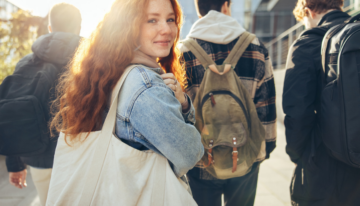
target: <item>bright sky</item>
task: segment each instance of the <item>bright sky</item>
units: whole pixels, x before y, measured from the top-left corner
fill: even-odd
[[[80,35],[87,38],[96,27],[99,21],[101,21],[106,12],[108,12],[114,0],[55,0],[8,0],[18,6],[22,9],[32,11],[32,15],[46,16],[48,12],[53,5],[57,3],[64,2],[70,3],[77,7],[80,11],[82,16],[82,29]]]

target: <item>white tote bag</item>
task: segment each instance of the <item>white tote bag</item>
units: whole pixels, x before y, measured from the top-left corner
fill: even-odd
[[[125,79],[128,74],[135,66],[130,66],[125,71],[113,91],[112,96],[110,109],[101,131],[91,132],[89,136],[85,139],[86,133],[79,134],[78,138],[85,140],[69,147],[65,142],[64,136],[61,132],[57,145],[49,191],[46,206],[110,206],[114,205],[129,206],[137,205],[144,206],[193,206],[197,205],[187,189],[188,185],[176,177],[169,164],[166,158],[151,151],[139,151],[123,143],[114,135],[114,131],[119,92]]]

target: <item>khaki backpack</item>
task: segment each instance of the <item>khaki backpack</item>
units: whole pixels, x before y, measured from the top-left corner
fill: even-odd
[[[201,63],[205,70],[204,77],[197,93],[193,104],[196,110],[196,127],[201,134],[203,144],[206,152],[202,159],[204,165],[210,174],[219,179],[226,179],[243,176],[250,172],[253,164],[257,159],[261,150],[262,144],[265,144],[265,130],[258,116],[253,100],[234,70],[237,63],[240,58],[252,41],[256,38],[255,35],[246,32],[240,36],[238,41],[222,65],[217,65],[194,39],[185,39],[183,43],[196,57]]]

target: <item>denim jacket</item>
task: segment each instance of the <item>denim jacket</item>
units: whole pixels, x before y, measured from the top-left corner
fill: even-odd
[[[173,167],[175,174],[179,177],[187,173],[187,171],[194,167],[204,154],[204,149],[201,140],[200,134],[194,126],[195,120],[195,110],[189,99],[191,106],[190,112],[182,113],[181,105],[175,97],[174,93],[164,82],[159,74],[160,68],[150,68],[140,65],[131,71],[125,81],[119,97],[119,102],[117,110],[116,134],[122,141],[135,148],[141,150],[144,148],[152,150],[157,153],[164,156],[169,160]]]

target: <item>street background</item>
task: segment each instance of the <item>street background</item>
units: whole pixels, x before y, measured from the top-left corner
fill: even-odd
[[[286,62],[289,47],[299,36],[305,28],[301,23],[297,23],[292,13],[297,0],[232,0],[232,16],[248,31],[255,34],[267,47],[275,69],[274,74],[277,94],[276,101],[278,119],[277,130],[277,146],[269,159],[261,163],[255,206],[291,206],[289,190],[291,179],[295,166],[290,160],[285,151],[286,142],[285,138],[284,117],[281,106],[283,85],[285,74],[284,66]],[[31,45],[37,37],[47,33],[47,14],[52,5],[59,2],[70,2],[79,8],[83,18],[81,35],[87,38],[110,7],[113,0],[94,1],[76,0],[0,0],[0,34],[6,34],[0,41],[4,46],[0,47],[0,53],[7,54],[0,56],[0,84],[5,77],[12,74],[16,63],[25,55],[31,52]],[[4,157],[0,155],[0,206],[41,206],[29,172],[27,180],[28,187],[24,189],[18,189],[9,184]],[[198,17],[194,7],[194,0],[178,0],[182,7],[185,21],[181,34],[181,39],[184,39]],[[344,0],[344,11],[353,16],[360,13],[360,0]]]

